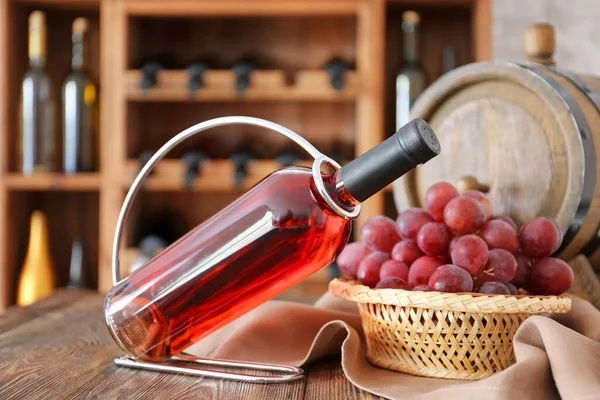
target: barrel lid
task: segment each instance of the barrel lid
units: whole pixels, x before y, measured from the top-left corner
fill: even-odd
[[[423,92],[411,110],[411,118],[421,118],[428,122],[438,136],[442,150],[439,156],[405,175],[394,183],[394,199],[399,213],[410,207],[423,207],[426,189],[438,181],[447,181],[456,185],[464,176],[473,176],[480,182],[489,186],[488,194],[493,206],[493,213],[509,215],[520,225],[539,214],[555,218],[562,230],[566,232],[578,206],[583,187],[584,169],[584,152],[577,124],[567,104],[556,89],[533,70],[521,65],[505,62],[480,62],[461,67],[445,75]]]

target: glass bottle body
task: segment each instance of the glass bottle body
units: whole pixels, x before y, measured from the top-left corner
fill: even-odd
[[[347,243],[351,229],[351,221],[331,211],[316,189],[310,169],[295,167],[281,170],[269,176],[213,217],[187,234],[113,288],[106,297],[105,308],[107,323],[114,338],[130,356],[153,361],[161,361],[181,352],[207,335],[289,288],[332,262]]]
[[[417,97],[427,88],[428,80],[425,71],[420,61],[419,46],[419,22],[414,20],[416,16],[412,16],[412,18],[407,20],[405,19],[402,24],[403,36],[402,40],[403,44],[402,51],[402,63],[398,71],[395,84],[396,92],[396,131],[410,121],[410,110]]]
[[[80,172],[90,172],[95,170],[97,166],[96,153],[96,144],[98,128],[98,112],[97,85],[87,71],[87,52],[86,39],[88,28],[88,21],[84,18],[76,18],[73,23],[72,32],[72,70],[64,82],[62,90],[63,108],[63,170],[68,174]]]
[[[63,141],[64,145],[63,158],[63,171],[69,174],[80,172],[90,172],[96,170],[96,148],[98,112],[97,107],[97,88],[95,83],[83,69],[77,69],[72,71],[64,82],[62,90],[63,106]]]
[[[44,69],[44,63],[40,60],[33,60],[30,67],[23,80],[19,107],[20,111],[19,126],[20,124],[19,153],[18,167],[20,172],[27,175],[40,171],[53,171],[55,167],[55,139],[54,135],[55,121],[54,116],[55,108],[51,83],[49,78]]]

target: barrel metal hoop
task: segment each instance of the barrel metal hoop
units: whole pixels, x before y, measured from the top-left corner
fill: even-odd
[[[594,196],[596,177],[596,157],[593,138],[589,124],[585,115],[571,94],[567,91],[554,79],[543,71],[548,70],[555,72],[555,69],[540,64],[530,63],[522,63],[521,66],[537,74],[549,84],[563,99],[571,112],[573,118],[581,137],[584,156],[584,175],[579,204],[570,222],[567,230],[564,234],[563,240],[559,252],[563,250],[573,239],[576,236],[584,222],[589,211]]]
[[[550,66],[552,67],[547,67],[557,74],[562,76],[568,80],[582,91],[595,106],[599,113],[600,111],[600,94],[593,90],[589,88],[585,82],[574,74],[560,69],[554,66]]]

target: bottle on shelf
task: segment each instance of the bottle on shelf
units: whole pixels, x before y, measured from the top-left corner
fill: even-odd
[[[235,188],[239,188],[248,175],[247,166],[252,160],[257,158],[253,152],[249,150],[242,149],[237,151],[230,155],[229,159],[234,166],[234,174],[233,179]]]
[[[66,288],[75,289],[83,289],[87,287],[84,265],[83,256],[83,242],[80,240],[75,240],[72,245],[71,257],[69,273],[69,280]]]
[[[19,111],[19,123],[20,137],[18,141],[18,168],[24,175],[29,175],[35,172],[50,171],[55,170],[55,106],[53,90],[50,79],[45,70],[46,58],[46,25],[45,14],[40,11],[33,11],[29,17],[29,29],[28,46],[29,68],[24,77],[21,89]]]
[[[154,234],[150,234],[141,240],[138,246],[139,252],[129,269],[130,273],[136,270],[145,264],[157,255],[163,250],[167,247],[167,242],[163,238],[158,235]]]
[[[449,72],[457,67],[457,51],[455,46],[451,45],[446,45],[443,47],[442,58],[442,74]]]
[[[396,130],[403,126],[409,122],[409,113],[413,103],[422,91],[426,88],[428,81],[425,71],[420,60],[419,34],[420,20],[420,15],[414,11],[405,11],[402,16],[402,30],[403,34],[402,47],[402,62],[396,77]]]
[[[22,267],[17,290],[17,304],[21,306],[26,306],[52,294],[55,286],[55,267],[50,253],[49,238],[46,216],[40,211],[37,210],[32,213],[30,221],[30,236],[25,261]]]
[[[98,125],[98,93],[97,84],[87,71],[87,50],[86,42],[89,24],[86,18],[75,18],[72,27],[72,70],[64,82],[62,90],[63,108],[63,169],[65,173],[70,174],[81,172],[91,172],[97,169],[96,157]]]

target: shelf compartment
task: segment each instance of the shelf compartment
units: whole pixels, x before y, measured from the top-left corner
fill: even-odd
[[[264,16],[220,16],[202,17],[189,14],[181,17],[154,16],[148,17],[130,16],[127,21],[127,69],[139,69],[146,61],[159,60],[169,69],[184,69],[193,62],[201,61],[208,64],[212,70],[226,70],[240,60],[244,59],[250,61],[260,69],[277,69],[292,73],[304,70],[317,70],[322,68],[335,57],[351,64],[357,59],[357,33],[358,18],[354,15],[330,15],[292,16],[276,18]],[[189,3],[199,10],[207,8],[194,0]],[[226,2],[214,2],[218,7],[230,1]],[[145,6],[153,1],[143,0]],[[169,2],[165,7],[172,7],[173,2]],[[234,5],[225,5],[227,9]]]
[[[126,139],[127,158],[136,158],[145,151],[156,151],[177,133],[198,123],[219,117],[238,115],[246,115],[273,121],[301,135],[323,153],[328,154],[340,153],[341,159],[350,159],[355,157],[354,140],[356,133],[356,102],[332,102],[328,101],[290,102],[251,101],[251,102],[127,102]],[[234,151],[245,150],[252,151],[258,159],[274,159],[284,151],[290,150],[297,151],[301,157],[308,158],[299,146],[284,136],[257,126],[243,125],[227,125],[205,131],[188,139],[168,153],[168,158],[181,158],[187,151],[200,150],[207,154],[211,159],[227,159]]]
[[[286,85],[286,76],[282,70],[260,70],[253,72],[250,76],[250,87],[242,93],[235,92],[235,74],[228,70],[214,70],[205,72],[203,76],[203,86],[193,93],[188,89],[189,75],[185,70],[166,70],[158,72],[156,85],[148,89],[142,89],[138,86],[143,74],[140,70],[128,70],[125,75],[126,96],[129,101],[308,101],[312,100],[351,101],[356,99],[358,90],[357,75],[355,71],[350,71],[345,74],[345,87],[341,90],[334,89],[329,82],[329,76],[325,71],[315,70],[298,71],[294,84]]]
[[[10,45],[6,53],[11,56],[6,59],[7,85],[1,89],[6,92],[7,103],[4,111],[6,120],[0,130],[6,132],[2,135],[7,139],[1,144],[7,148],[8,170],[13,172],[18,171],[18,167],[19,113],[20,94],[23,77],[28,69],[28,17],[33,10],[41,10],[46,14],[47,48],[46,70],[52,85],[52,98],[55,102],[54,125],[55,150],[54,163],[57,168],[61,165],[63,154],[63,140],[61,108],[61,87],[71,69],[72,43],[72,23],[76,17],[86,17],[89,23],[88,44],[88,61],[87,66],[90,74],[98,83],[100,76],[100,30],[99,1],[94,8],[91,1],[39,0],[37,1],[8,1],[7,13],[11,23],[7,27],[7,41]],[[78,7],[87,5],[91,7]]]
[[[229,160],[209,160],[202,164],[200,172],[191,189],[186,189],[184,183],[185,166],[181,161],[167,159],[160,162],[156,167],[152,176],[148,178],[143,187],[146,191],[194,191],[224,193],[229,193],[248,189],[269,174],[281,168],[277,162],[269,160],[259,160],[248,162],[248,175],[240,187],[236,187],[233,181],[234,167]],[[125,188],[129,188],[139,171],[139,164],[137,160],[127,160],[126,165],[126,172],[122,183]],[[312,161],[300,161],[296,165],[311,167]]]
[[[41,210],[47,218],[51,256],[54,264],[57,287],[63,287],[68,283],[73,241],[77,239],[83,242],[83,265],[85,269],[84,273],[88,287],[93,288],[97,287],[98,262],[99,197],[98,193],[51,192],[41,193],[34,191],[20,191],[8,193],[8,210],[11,217],[10,228],[20,228],[14,230],[7,244],[8,260],[6,265],[11,267],[10,276],[11,288],[17,288],[17,283],[26,254],[28,246],[30,230],[30,216],[34,210]],[[10,296],[14,301],[14,289]]]
[[[9,190],[16,191],[62,191],[85,192],[91,192],[98,191],[100,186],[100,177],[99,173],[83,173],[71,175],[67,175],[60,173],[38,173],[27,176],[16,173],[10,173],[4,177],[6,186]]]

